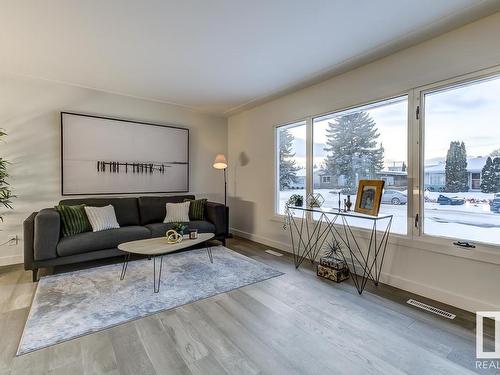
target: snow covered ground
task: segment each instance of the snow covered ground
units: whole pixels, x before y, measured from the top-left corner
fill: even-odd
[[[465,240],[500,244],[500,214],[491,212],[488,202],[493,198],[493,194],[487,194],[479,192],[455,193],[447,193],[425,192],[426,201],[424,205],[424,230],[425,234]],[[381,204],[380,214],[390,214],[394,215],[391,233],[407,234],[407,205],[401,205]],[[316,189],[315,193],[321,193],[325,199],[324,208],[338,208],[338,195],[330,193],[331,189]],[[435,202],[440,193],[450,197],[458,197],[466,199],[465,204],[460,206],[440,205]],[[280,192],[280,210],[284,212],[285,203],[292,194],[299,194],[305,196],[305,190],[291,190]],[[354,221],[350,218],[350,224],[362,227],[366,227],[365,221]],[[355,202],[356,197],[351,195],[351,201]],[[341,195],[342,202],[346,196]]]
[[[494,198],[494,194],[492,193],[473,192],[449,193],[434,192],[426,191],[424,194],[426,201],[432,202],[436,202],[439,196],[439,195],[443,195],[447,197],[453,197],[462,198],[466,200],[466,202],[473,203],[489,203]]]
[[[500,244],[500,214],[491,212],[489,203],[493,198],[494,194],[490,194],[479,192],[453,193],[440,193],[442,194],[449,197],[465,198],[465,204],[456,206],[440,205],[434,202],[440,194],[435,192],[425,192],[426,201],[424,207],[425,212],[424,231],[426,234],[442,236],[482,242]]]

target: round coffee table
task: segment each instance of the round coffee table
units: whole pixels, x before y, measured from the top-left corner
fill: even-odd
[[[204,242],[210,262],[213,263],[213,259],[211,249],[208,243],[209,240],[214,237],[214,233],[199,233],[197,239],[183,239],[180,243],[168,244],[166,237],[153,238],[149,239],[139,240],[123,243],[118,245],[118,249],[126,252],[122,267],[122,271],[120,276],[120,280],[124,279],[130,257],[132,253],[137,254],[146,255],[150,258],[153,258],[154,293],[158,293],[160,288],[161,275],[163,259],[163,256],[169,253],[175,252]],[[157,269],[156,265],[157,257],[160,257],[159,266],[159,271],[157,277]]]

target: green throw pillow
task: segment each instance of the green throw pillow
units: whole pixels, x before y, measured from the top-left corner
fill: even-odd
[[[189,216],[190,220],[201,220],[201,221],[205,220],[205,209],[207,201],[207,200],[208,199],[204,198],[203,199],[199,199],[193,200],[185,199],[184,202],[188,201],[190,202],[189,211]]]
[[[61,219],[62,229],[62,233],[64,237],[73,235],[84,232],[91,231],[92,228],[86,214],[84,209],[85,205],[81,204],[82,205],[75,205],[71,206],[67,205],[59,205],[54,208],[59,212]]]

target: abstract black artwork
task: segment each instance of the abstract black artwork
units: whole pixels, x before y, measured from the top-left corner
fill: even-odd
[[[183,164],[185,163],[173,162],[169,162],[160,164],[146,163],[119,162],[97,161],[97,172],[106,172],[106,168],[109,173],[120,173],[120,165],[122,168],[122,173],[152,173],[156,172],[158,173],[165,174],[166,168],[171,167],[167,164]]]
[[[185,128],[81,114],[61,112],[62,195],[71,195],[185,192],[189,190],[189,130]]]

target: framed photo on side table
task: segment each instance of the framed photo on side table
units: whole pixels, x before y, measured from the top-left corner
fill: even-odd
[[[378,215],[380,207],[382,194],[384,186],[385,180],[360,180],[358,188],[356,202],[354,211],[357,212],[374,216]]]

